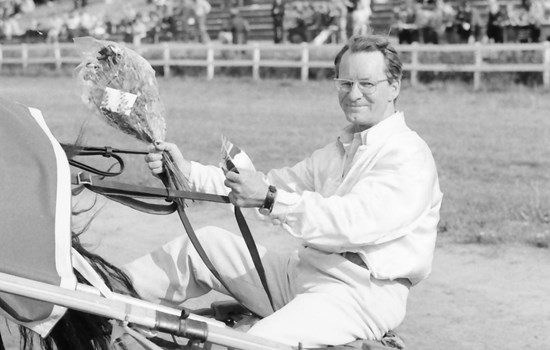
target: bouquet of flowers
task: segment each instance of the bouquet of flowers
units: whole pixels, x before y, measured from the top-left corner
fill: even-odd
[[[95,112],[100,118],[119,130],[140,140],[149,143],[165,139],[166,127],[164,115],[165,111],[159,95],[158,86],[153,68],[144,58],[134,51],[120,44],[109,41],[97,40],[91,37],[75,38],[75,43],[81,54],[83,60],[76,70],[77,81],[82,90],[82,98],[84,103]],[[188,182],[174,164],[169,155],[165,153],[164,158],[167,175],[165,185],[183,190],[189,190]]]

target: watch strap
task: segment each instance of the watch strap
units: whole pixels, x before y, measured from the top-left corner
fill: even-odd
[[[277,194],[277,188],[271,184],[268,188],[268,189],[267,193],[261,208],[260,209],[262,213],[266,215],[271,213],[272,212],[275,201]]]

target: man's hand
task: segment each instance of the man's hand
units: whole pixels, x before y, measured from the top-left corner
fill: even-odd
[[[183,155],[179,149],[175,144],[161,141],[157,141],[155,144],[151,145],[148,150],[149,152],[145,157],[146,162],[153,175],[157,176],[165,171],[164,167],[163,158],[163,153],[166,152],[171,158],[174,163],[182,172],[185,178],[189,178],[190,172],[190,162],[184,159]]]
[[[268,184],[264,179],[264,175],[260,172],[252,171],[243,169],[238,171],[241,173],[230,171],[226,173],[226,179],[224,183],[231,191],[228,195],[230,200],[235,206],[242,207],[261,207],[265,199],[268,189]]]

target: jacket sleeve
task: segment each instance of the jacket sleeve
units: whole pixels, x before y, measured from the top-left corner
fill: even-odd
[[[221,195],[226,195],[229,193],[229,189],[224,185],[225,177],[222,170],[218,167],[211,165],[205,165],[192,161],[189,181],[193,190],[204,193],[209,193]]]
[[[310,185],[313,181],[310,177],[321,176],[323,172],[310,167],[317,163],[315,159],[304,162],[289,170],[278,171],[268,174],[274,179],[279,177],[287,179],[301,178],[302,182],[294,180],[295,188],[284,188],[280,191],[272,215],[279,220],[291,234],[301,239],[308,245],[327,251],[339,252],[352,250],[358,246],[380,244],[404,236],[414,228],[431,209],[434,196],[434,192],[438,190],[436,166],[426,144],[417,145],[410,147],[388,147],[381,151],[380,158],[372,168],[368,167],[356,174],[356,179],[343,179],[352,182],[346,192],[324,197],[318,191],[314,192]],[[320,153],[314,156],[324,156]]]

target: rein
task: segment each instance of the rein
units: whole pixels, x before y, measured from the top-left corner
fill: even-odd
[[[123,173],[125,167],[123,159],[117,154],[138,154],[145,155],[148,153],[143,151],[123,150],[113,148],[109,146],[99,147],[78,146],[69,144],[60,144],[66,153],[76,156],[95,156],[100,155],[106,158],[114,158],[117,162],[120,168],[118,172],[107,171],[103,171],[73,159],[69,159],[69,164],[89,172],[106,177],[118,176]]]
[[[112,177],[122,174],[124,167],[124,160],[117,154],[147,154],[148,152],[133,151],[116,149],[109,147],[85,147],[61,144],[66,152],[80,156],[101,156],[114,158],[120,167],[119,171],[103,171],[78,161],[69,160],[69,164],[86,171],[71,174],[71,184],[82,186],[89,190],[137,210],[156,215],[166,215],[177,211],[181,221],[191,242],[201,258],[210,271],[233,297],[238,300],[228,287],[208,257],[196,235],[187,215],[184,209],[184,205],[178,205],[176,199],[185,199],[230,204],[228,196],[171,189],[167,180],[161,178],[166,188],[139,186],[105,179],[105,177]],[[234,214],[240,230],[273,311],[275,311],[273,300],[268,286],[264,268],[253,237],[242,213],[239,207],[235,206]],[[142,199],[165,199],[170,204],[158,204],[146,202]]]

